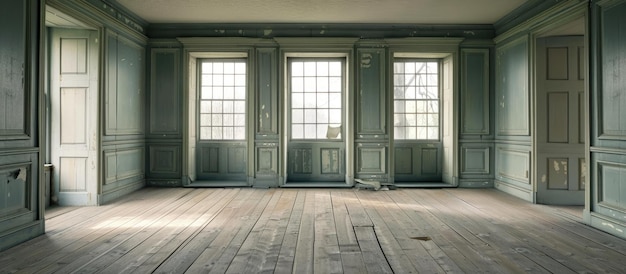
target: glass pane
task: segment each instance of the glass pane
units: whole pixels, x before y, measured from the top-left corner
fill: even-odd
[[[223,117],[223,125],[226,126],[234,126],[234,119],[233,114],[224,114]]]
[[[223,63],[219,62],[214,62],[213,65],[213,73],[218,74],[222,74],[223,72]]]
[[[219,100],[224,98],[223,90],[223,86],[215,86],[214,88],[213,86],[212,99],[216,99]]]
[[[426,101],[415,101],[416,105],[416,112],[419,113],[423,113],[427,112],[427,107],[426,109],[427,103]]]
[[[329,120],[328,114],[328,110],[326,109],[318,109],[317,112],[317,123],[326,124],[328,124]]]
[[[417,98],[416,93],[416,87],[406,87],[405,90],[405,98],[408,99],[413,99]]]
[[[416,101],[406,101],[406,105],[405,110],[406,113],[416,113]]]
[[[329,93],[329,108],[336,108],[340,109],[342,106],[341,93],[337,92],[338,93]]]
[[[315,138],[322,139],[326,138],[327,135],[328,125],[317,124],[317,137]]]
[[[223,139],[227,140],[231,140],[234,139],[234,134],[233,127],[224,127],[223,130]]]
[[[214,114],[210,116],[212,120],[211,124],[216,127],[222,126],[222,115],[220,114]]]
[[[427,139],[428,135],[427,134],[427,128],[425,127],[417,127],[417,139]]]
[[[302,77],[292,77],[291,80],[291,88],[292,92],[303,92],[304,90],[304,78]]]
[[[224,82],[224,78],[222,74],[215,75],[214,73],[213,78],[213,85],[216,86],[223,86]]]
[[[416,124],[414,125],[421,126],[427,126],[427,114],[417,114],[416,117]]]
[[[234,99],[234,87],[224,87],[224,99]]]
[[[315,108],[317,104],[316,103],[316,99],[317,97],[315,93],[305,93],[304,96],[304,107],[307,108]]]
[[[212,93],[213,89],[210,87],[202,87],[201,92],[201,99],[211,99],[212,97]]]
[[[317,93],[316,107],[319,108],[328,108],[329,106],[328,97],[328,93]]]
[[[213,128],[212,132],[211,139],[223,139],[222,128],[220,127],[216,127],[218,128]]]
[[[205,86],[211,86],[212,84],[212,75],[208,75],[204,74],[206,75],[202,75],[201,82],[202,80],[202,85]]]
[[[417,139],[417,129],[414,127],[407,127],[406,129],[405,127],[406,133],[406,134],[405,138],[408,139],[412,140]]]
[[[317,128],[315,124],[305,124],[304,129],[304,138],[309,139],[315,139],[317,136]]]
[[[291,65],[291,72],[292,76],[304,76],[304,66],[303,62],[292,62]]]
[[[424,103],[428,106],[427,110],[430,112],[437,113],[439,112],[439,102],[437,101],[428,101],[426,104],[426,102]]]
[[[342,122],[342,120],[341,109],[330,109],[329,112],[329,123],[334,124],[340,125]]]
[[[234,76],[235,86],[245,86],[246,84],[246,76],[244,75],[236,75]]]
[[[200,113],[211,113],[211,102],[209,101],[201,101],[200,104]]]
[[[394,138],[397,139],[405,139],[404,128],[405,127],[394,127]]]
[[[211,110],[212,113],[221,113],[223,112],[223,108],[222,101],[212,101],[212,105]]]
[[[241,140],[245,139],[245,127],[234,127],[234,139]]]
[[[320,92],[327,92],[329,91],[329,87],[328,78],[324,77],[320,77],[318,78],[317,79],[317,91]]]
[[[328,68],[329,66],[328,62],[317,62],[317,76],[328,76],[329,71]]]
[[[234,86],[235,84],[235,76],[233,75],[224,75],[224,85],[227,86]]]
[[[246,97],[246,91],[245,87],[235,87],[235,99],[244,100]]]
[[[329,91],[332,92],[341,92],[342,90],[342,86],[341,77],[330,77],[329,80]]]
[[[394,65],[394,73],[398,74],[403,73],[405,69],[404,68],[404,63],[399,62],[395,62]]]
[[[207,62],[203,62],[205,63],[202,63],[201,72],[205,74],[208,74],[212,73],[212,63]]]
[[[227,74],[234,74],[235,70],[235,64],[230,62],[226,62],[228,63],[224,63],[224,73]]]
[[[292,125],[292,138],[297,139],[303,139],[304,137],[304,125],[300,124],[296,124]]]
[[[240,62],[239,62],[235,64],[235,73],[238,74],[242,75],[246,75],[246,63]]]
[[[292,93],[292,100],[291,102],[292,108],[303,108],[304,106],[304,94],[300,93]]]
[[[209,127],[201,127],[200,130],[200,139],[210,139],[211,137],[211,128]]]
[[[234,117],[235,120],[234,123],[235,126],[244,126],[245,128],[245,115],[243,114],[235,114]]]
[[[316,123],[316,115],[317,117],[316,110],[314,109],[306,109],[304,113],[304,117],[305,123]]]
[[[329,62],[329,76],[342,76],[342,66],[341,62]]]
[[[438,139],[438,128],[436,127],[429,127],[428,130],[428,139],[430,139],[434,140]]]
[[[301,109],[292,109],[292,113],[291,122],[295,124],[298,123],[304,123],[304,111]]]
[[[305,62],[304,65],[304,75],[307,76],[315,76],[316,74],[316,63],[314,62]]]
[[[437,126],[439,125],[438,114],[428,114],[428,118],[427,116],[428,121],[428,125],[431,126]]]
[[[406,125],[411,126],[416,126],[417,124],[417,115],[415,114],[405,114],[404,116],[406,120]]]
[[[304,91],[307,92],[315,92],[316,90],[316,84],[317,82],[316,77],[305,77],[304,80]]]
[[[427,65],[429,74],[430,73],[437,73],[438,75],[438,63],[436,62],[428,62]]]
[[[406,126],[406,121],[403,114],[394,114],[394,126],[398,126],[398,127],[402,126]]]
[[[246,108],[245,105],[245,101],[235,101],[234,104],[234,112],[237,113],[245,113]]]
[[[420,62],[416,62],[416,68],[415,73],[422,74],[427,72],[427,70],[426,63]]]
[[[211,115],[209,114],[201,114],[200,117],[200,126],[210,126],[211,124]]]

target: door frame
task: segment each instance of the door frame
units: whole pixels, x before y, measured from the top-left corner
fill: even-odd
[[[582,119],[584,119],[585,150],[584,153],[586,174],[584,183],[585,187],[585,195],[584,199],[585,211],[588,212],[590,204],[590,155],[589,151],[590,141],[590,119],[589,112],[590,108],[589,87],[589,36],[588,31],[589,21],[587,13],[587,6],[583,5],[561,16],[557,16],[544,22],[541,26],[533,30],[530,34],[530,49],[531,74],[530,72],[531,89],[530,94],[532,102],[531,107],[531,126],[533,130],[532,138],[531,165],[531,180],[533,195],[533,203],[538,203],[537,194],[539,190],[540,175],[538,172],[538,165],[540,164],[538,143],[540,138],[538,132],[545,130],[539,127],[537,107],[539,98],[539,87],[537,73],[539,62],[537,61],[538,39],[549,36],[556,36],[568,34],[575,35],[583,35],[583,45],[585,49],[585,53],[583,57],[585,61],[584,67],[585,71],[583,94],[584,104],[584,113]],[[569,24],[577,21],[581,19],[584,23],[584,28],[583,33],[574,33],[577,31],[568,28]]]

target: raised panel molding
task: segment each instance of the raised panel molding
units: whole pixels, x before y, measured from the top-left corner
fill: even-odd
[[[439,149],[435,148],[421,148],[421,175],[435,175],[439,174],[438,153]]]
[[[107,45],[106,56],[106,69],[105,108],[105,135],[119,135],[142,134],[144,133],[144,110],[144,98],[145,94],[144,73],[145,69],[144,60],[144,47],[129,40],[114,32],[108,31],[106,38]]]
[[[171,135],[179,136],[182,134],[181,129],[180,70],[179,66],[180,60],[180,49],[151,49],[151,70],[150,85],[149,116],[150,120],[149,125],[149,134],[164,137]]]
[[[278,96],[277,73],[278,69],[277,60],[277,49],[273,48],[262,48],[257,50],[257,65],[258,71],[256,100],[257,122],[256,128],[258,137],[261,138],[268,136],[276,136],[278,133],[278,112],[279,108],[278,101]]]
[[[357,147],[357,174],[386,174],[387,158],[387,147],[382,145],[370,146],[365,146],[361,144]]]
[[[149,175],[153,176],[156,175],[161,175],[160,178],[164,175],[168,175],[178,177],[180,177],[181,165],[181,146],[178,145],[148,144],[149,150]]]
[[[385,70],[385,62],[386,58],[384,49],[357,49],[358,59],[357,70],[358,68],[357,107],[358,111],[357,120],[357,133],[360,139],[364,135],[382,135],[386,134],[385,122],[387,112],[385,102],[386,87]]]
[[[598,172],[597,176],[598,196],[597,198],[598,204],[608,208],[619,209],[626,213],[626,188],[624,187],[626,184],[626,163],[622,163],[606,161],[597,161],[596,163]]]
[[[526,184],[530,184],[529,175],[530,177],[530,152],[525,150],[502,147],[496,147],[496,178],[500,180],[510,180]]]
[[[127,179],[136,177],[143,178],[144,176],[144,167],[145,163],[144,158],[144,148],[135,148],[112,150],[104,150],[104,176],[105,174],[104,183],[105,185],[112,184]]]
[[[497,134],[503,136],[528,136],[530,133],[530,112],[529,105],[530,101],[529,92],[528,51],[528,37],[525,36],[514,41],[498,47],[496,50],[496,113]]]
[[[266,175],[277,176],[278,172],[278,147],[276,143],[267,145],[258,146],[256,156],[256,175]]]
[[[597,112],[598,116],[599,139],[621,140],[626,140],[626,115],[620,115],[626,112],[626,93],[623,92],[626,85],[626,77],[623,75],[626,70],[626,62],[624,62],[624,46],[626,46],[626,28],[624,25],[624,14],[626,14],[626,2],[613,1],[603,3],[612,3],[602,7],[600,16],[601,20],[599,27],[599,45],[602,53],[598,55],[600,71],[598,72],[600,79],[598,79],[600,86],[596,90],[598,98],[598,107]]]
[[[475,174],[486,175],[490,174],[490,155],[491,147],[461,147],[461,173],[465,175],[466,174]]]
[[[489,92],[489,72],[489,49],[461,49],[462,59],[462,67],[461,94],[462,130],[461,134],[472,135],[486,135],[490,133],[489,121],[490,117]]]

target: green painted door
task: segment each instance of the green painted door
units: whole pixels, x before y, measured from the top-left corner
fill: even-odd
[[[537,174],[537,203],[545,204],[584,205],[585,178],[587,173],[584,154],[585,146],[585,132],[584,119],[585,107],[584,85],[585,67],[583,41],[583,36],[545,37],[537,40]]]

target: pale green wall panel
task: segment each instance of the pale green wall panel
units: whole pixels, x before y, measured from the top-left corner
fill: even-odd
[[[530,112],[529,105],[530,101],[528,85],[529,80],[528,69],[528,38],[525,36],[520,39],[508,43],[504,45],[497,45],[496,53],[496,120],[497,134],[501,136],[526,136],[530,134]]]
[[[357,106],[358,110],[358,120],[357,135],[360,138],[367,134],[386,134],[385,122],[386,116],[385,100],[386,96],[385,69],[385,49],[357,49],[358,59],[358,102]]]
[[[0,252],[22,242],[36,237],[44,233],[44,205],[41,199],[44,188],[39,184],[42,147],[44,143],[40,138],[38,125],[39,117],[38,101],[40,78],[40,42],[39,31],[42,23],[40,15],[43,1],[25,0],[7,0],[2,2],[0,10],[0,174]]]
[[[175,137],[179,138],[182,136],[181,117],[181,112],[180,76],[181,72],[180,65],[180,49],[151,49],[151,73],[150,78],[149,109],[149,123],[148,138],[156,138]]]
[[[461,51],[462,67],[462,80],[460,89],[461,93],[461,134],[471,134],[488,135],[490,131],[489,123],[490,119],[489,92],[489,49],[465,49]]]

